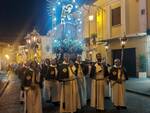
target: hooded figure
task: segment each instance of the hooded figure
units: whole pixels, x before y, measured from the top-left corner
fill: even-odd
[[[91,70],[91,74],[90,74],[92,79],[91,88],[91,107],[93,107],[97,109],[99,111],[104,111],[104,84],[105,80],[104,75],[104,68],[101,61],[101,54],[99,53],[96,54],[97,62],[96,61],[95,65],[93,65]]]
[[[68,112],[72,113],[78,111],[76,110],[81,108],[80,103],[79,94],[78,90],[77,81],[75,75],[75,71],[76,69],[73,63],[69,61],[69,55],[67,54],[64,55],[64,60],[62,64],[59,67],[58,74],[58,78],[61,83],[61,89],[60,106],[60,111],[61,113],[64,112]]]
[[[125,82],[128,78],[126,72],[124,68],[122,68],[120,61],[120,59],[115,59],[114,61],[114,65],[110,71],[110,78],[112,82],[111,81],[112,93],[112,102],[117,109],[126,109],[125,102]]]
[[[25,113],[42,113],[42,105],[41,92],[39,83],[40,81],[40,71],[38,65],[34,60],[32,63],[31,61],[30,67],[27,68],[25,74],[24,84],[25,94]]]

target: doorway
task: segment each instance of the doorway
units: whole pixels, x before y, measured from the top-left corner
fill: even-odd
[[[134,48],[126,48],[128,49],[124,49],[124,54],[123,58],[124,56],[123,63],[128,75],[131,77],[136,77],[136,49]],[[114,59],[118,58],[121,59],[121,49],[115,49],[113,50],[112,51],[112,58],[114,62]]]

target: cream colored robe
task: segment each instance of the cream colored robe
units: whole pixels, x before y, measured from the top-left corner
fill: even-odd
[[[93,107],[99,110],[104,110],[104,81],[105,83],[104,76],[103,67],[98,65],[97,63],[95,64],[96,70],[96,79],[92,79],[91,88],[91,107]],[[102,72],[99,72],[100,71]]]
[[[29,89],[26,94],[26,101],[27,105],[26,103],[27,113],[42,113],[42,105],[41,96],[41,92],[39,86],[36,86],[34,90]]]
[[[34,79],[35,75],[33,74],[34,77],[32,79],[32,84],[34,84],[34,89],[33,89],[29,87],[28,90],[25,91],[25,96],[26,102],[25,100],[26,104],[25,107],[27,111],[27,113],[42,113],[42,103],[41,90],[39,86],[39,85],[34,83],[35,77]],[[36,80],[39,81],[40,79],[40,74],[36,76]]]
[[[64,85],[62,82],[61,85],[61,91],[60,106],[60,113],[67,112],[68,112],[72,113],[78,111],[76,110],[81,108],[79,95],[77,81],[77,80],[73,78],[75,78],[74,72],[73,74],[70,68],[71,67],[68,67],[69,73],[69,77],[70,79],[74,79],[74,80],[65,82]],[[75,71],[75,66],[72,67],[73,71]],[[63,103],[65,104],[65,108],[63,107]]]
[[[87,105],[87,93],[86,84],[86,80],[85,75],[84,77],[80,64],[79,66],[77,74],[78,77],[77,82],[78,80],[78,85],[80,97],[81,106],[83,106]]]
[[[120,76],[121,71],[119,68],[118,73],[118,78],[121,78],[123,81],[121,84],[117,83],[115,83],[112,87],[112,103],[116,106],[125,106],[125,84],[124,79],[125,81],[125,77],[123,74],[122,79]],[[112,81],[112,85],[114,82],[116,81]]]

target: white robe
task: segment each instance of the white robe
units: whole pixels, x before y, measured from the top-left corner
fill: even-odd
[[[81,108],[79,95],[77,81],[77,80],[73,78],[75,78],[75,76],[72,72],[70,68],[68,68],[69,72],[69,78],[75,80],[65,82],[64,85],[62,82],[61,85],[61,91],[60,106],[60,113],[67,112],[68,112],[72,113],[78,111],[76,110]],[[73,69],[75,72],[75,68],[73,65]],[[64,105],[66,106],[63,106]]]
[[[100,66],[96,64],[95,67],[96,65],[96,79],[92,79],[91,88],[91,107],[93,107],[99,110],[104,110],[104,76],[103,67]],[[102,70],[101,71],[101,72],[98,71]]]
[[[125,81],[125,76],[123,75],[121,79],[124,81],[121,83],[117,83],[114,81],[112,81],[112,84],[114,84],[112,87],[112,103],[116,106],[125,106],[125,84],[124,79]],[[118,70],[118,76],[120,76],[121,70]]]

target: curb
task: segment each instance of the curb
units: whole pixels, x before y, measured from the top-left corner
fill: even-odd
[[[7,81],[4,85],[2,89],[0,91],[0,98],[2,96],[5,90],[9,83],[9,81]]]
[[[148,94],[140,92],[135,91],[130,89],[126,89],[127,92],[129,92],[143,96],[145,96],[150,97],[150,94]]]

